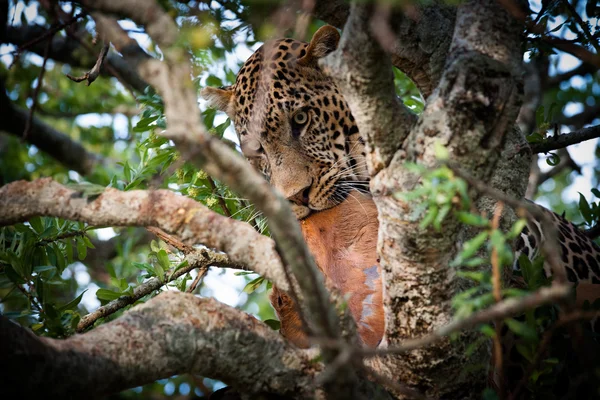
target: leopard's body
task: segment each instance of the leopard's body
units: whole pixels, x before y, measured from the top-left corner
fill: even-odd
[[[333,81],[320,70],[317,60],[336,49],[339,35],[333,27],[324,27],[315,34],[310,44],[291,39],[284,39],[266,43],[249,58],[241,69],[233,86],[219,88],[205,88],[202,94],[212,105],[226,112],[233,121],[244,154],[255,167],[262,172],[273,185],[290,200],[297,217],[302,219],[317,211],[332,208],[344,200],[352,189],[368,192],[369,175],[366,168],[365,145],[347,103]],[[569,280],[574,283],[600,284],[600,248],[577,228],[560,216],[549,211],[557,227],[562,260]],[[517,259],[522,252],[532,259],[538,254],[539,245],[544,239],[544,234],[538,223],[534,221],[524,230],[516,244]],[[546,275],[552,272],[545,266]],[[600,295],[600,291],[594,287],[595,292]]]
[[[581,283],[600,284],[600,247],[569,221],[553,212],[544,208],[540,207],[543,211],[547,213],[556,228],[557,240],[560,247],[561,263],[564,267],[568,280],[573,283]],[[532,261],[538,256],[540,249],[538,245],[546,240],[540,221],[530,220],[515,244],[516,261],[514,267],[518,269],[518,259],[521,254],[525,254]],[[544,272],[548,278],[552,275],[550,264],[544,263]]]

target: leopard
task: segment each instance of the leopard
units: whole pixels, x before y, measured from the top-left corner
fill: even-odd
[[[327,25],[317,30],[309,43],[288,38],[266,42],[252,54],[242,66],[233,85],[220,87],[205,87],[200,94],[213,107],[226,113],[233,123],[243,155],[289,202],[298,220],[306,221],[319,212],[336,207],[354,193],[369,196],[369,174],[367,168],[365,139],[362,135],[343,95],[332,79],[321,68],[318,61],[336,50],[341,35],[336,28]],[[561,257],[569,282],[585,288],[583,298],[600,298],[600,247],[573,224],[557,214],[538,205],[550,216],[556,227]],[[529,220],[515,244],[516,261],[522,253],[532,261],[539,254],[541,242],[546,239],[539,222]],[[282,294],[270,298],[275,309],[289,308],[289,298]],[[551,278],[551,269],[545,263],[544,273]],[[386,342],[381,339],[369,342],[376,346]],[[354,318],[360,320],[360,311],[355,311]],[[513,267],[519,269],[518,260]],[[318,265],[323,271],[327,266]],[[306,346],[304,338],[301,345]]]

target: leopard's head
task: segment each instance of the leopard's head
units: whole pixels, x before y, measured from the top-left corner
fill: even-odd
[[[206,87],[201,94],[213,106],[227,113],[233,122],[244,154],[253,166],[263,173],[272,185],[291,201],[293,210],[300,220],[314,211],[328,209],[343,201],[352,189],[366,191],[368,187],[368,174],[366,168],[364,142],[359,133],[353,117],[346,102],[334,83],[319,67],[318,60],[336,49],[340,36],[337,30],[330,26],[324,26],[316,32],[309,44],[288,38],[265,43],[245,63],[239,72],[234,85],[220,88]]]

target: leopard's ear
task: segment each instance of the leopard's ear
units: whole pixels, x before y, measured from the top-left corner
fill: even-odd
[[[200,95],[203,99],[208,100],[209,106],[226,113],[232,118],[234,113],[231,103],[234,93],[232,86],[223,87],[219,88],[213,87],[208,86],[201,90]]]
[[[306,50],[306,54],[297,61],[298,65],[309,66],[316,66],[319,59],[327,55],[336,50],[340,39],[340,35],[337,29],[329,25],[325,25],[315,32]]]

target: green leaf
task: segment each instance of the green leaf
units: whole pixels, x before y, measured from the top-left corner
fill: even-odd
[[[580,195],[579,202],[579,209],[586,222],[589,224],[592,224],[594,218],[593,217],[593,213],[585,197],[580,193],[578,194]]]
[[[549,153],[547,158],[546,159],[547,164],[551,166],[555,166],[559,164],[560,162],[560,157],[558,154],[554,153]]]
[[[98,289],[96,293],[96,297],[101,300],[105,300],[110,301],[117,299],[123,295],[121,293],[106,289]]]
[[[243,292],[250,294],[257,290],[260,286],[263,283],[264,279],[263,277],[259,277],[251,281],[244,287]]]
[[[537,341],[538,335],[535,329],[520,321],[516,320],[512,318],[509,318],[504,321],[511,331],[527,340],[532,341]]]
[[[63,253],[60,249],[57,243],[53,243],[52,246],[51,246],[54,252],[56,259],[58,270],[61,274],[62,272],[66,268],[67,262],[66,264],[66,259]]]
[[[170,267],[171,263],[168,256],[167,252],[163,249],[160,249],[157,253],[157,258],[160,265],[163,269],[164,270],[168,270]]]
[[[281,325],[280,321],[273,319],[268,319],[263,321],[266,324],[272,329],[275,330],[279,330],[281,326]]]
[[[437,205],[431,205],[427,211],[426,215],[419,225],[420,228],[423,229],[430,225],[435,219],[438,215],[439,209]]]
[[[463,259],[467,259],[472,257],[485,242],[490,234],[486,231],[480,233],[470,240],[463,244],[463,249],[459,255]]]
[[[457,276],[472,280],[479,283],[485,282],[489,282],[489,274],[485,272],[481,271],[457,271]]]
[[[495,337],[496,335],[495,328],[488,324],[483,324],[485,325],[480,326],[479,330],[485,335],[491,338]]]
[[[41,217],[34,217],[28,221],[32,228],[38,233],[40,233],[44,231],[44,226]]]
[[[441,225],[445,218],[452,208],[452,204],[446,204],[444,205],[443,205],[435,219],[433,223],[434,228],[439,231],[441,229]]]
[[[61,307],[58,308],[59,311],[74,310],[75,310],[81,301],[83,296],[87,290],[86,288],[80,295],[70,302]]]
[[[490,226],[490,221],[486,218],[478,214],[475,214],[468,212],[459,211],[455,213],[458,220],[463,223],[473,226],[478,227],[486,227]]]
[[[542,125],[545,121],[545,113],[544,106],[540,106],[536,111],[536,124],[538,127]]]
[[[89,248],[94,249],[95,247],[89,238],[90,237],[88,237],[84,235],[82,238],[87,248]]]
[[[56,235],[57,234],[57,230],[55,226],[52,226],[48,227],[40,234],[38,238],[41,239],[45,239]]]
[[[76,240],[76,244],[77,248],[78,258],[80,261],[85,259],[87,255],[87,247],[84,241],[80,238],[79,238],[77,239]]]
[[[247,275],[254,274],[254,272],[250,271],[238,271],[233,274],[236,276],[242,276]]]
[[[73,246],[72,242],[74,242],[70,239],[67,239],[65,242],[65,252],[68,264],[72,264],[73,262]]]
[[[525,137],[528,143],[538,143],[543,141],[544,140],[543,136],[538,133],[534,133]]]
[[[504,246],[506,242],[506,240],[502,232],[497,229],[494,229],[491,234],[490,236],[490,240],[492,247],[498,249],[496,250],[500,252]]]
[[[35,266],[33,269],[33,271],[39,274],[40,273],[47,271],[55,270],[56,268],[55,266],[49,265],[44,265],[42,266]]]
[[[518,237],[521,233],[523,229],[527,224],[527,223],[526,219],[522,218],[518,220],[513,224],[513,225],[510,232],[508,233],[507,238],[512,239],[514,239]]]

